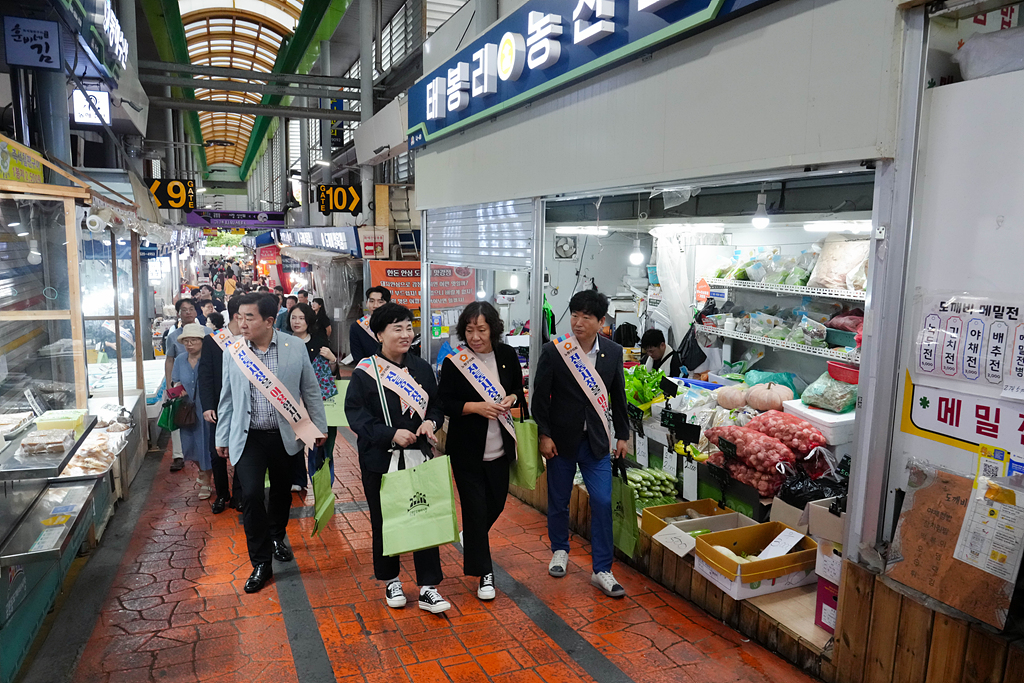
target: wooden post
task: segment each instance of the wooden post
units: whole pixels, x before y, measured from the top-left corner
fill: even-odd
[[[903,595],[896,646],[896,655],[892,683],[924,683],[926,678],[929,647],[932,633],[934,612],[912,598]]]
[[[962,679],[963,683],[1000,683],[1003,679],[1005,661],[1007,656],[1008,644],[1006,640],[990,633],[977,625],[972,625],[969,631]]]
[[[664,546],[660,543],[652,538],[650,546],[649,558],[647,570],[647,575],[655,581],[660,583],[662,578],[662,563],[664,550]]]
[[[893,671],[901,605],[901,595],[884,584],[880,577],[876,577],[874,592],[871,608],[871,622],[863,682],[868,683],[891,683]]]
[[[692,579],[693,567],[692,555],[685,558],[680,558],[677,563],[676,572],[675,591],[684,598],[689,600],[691,593],[690,591]]]
[[[946,681],[961,681],[969,627],[965,621],[936,612],[933,623],[933,629],[929,651],[925,682],[930,683],[942,683]]]
[[[677,564],[683,559],[676,554],[666,549],[663,552],[661,574],[661,583],[667,588],[672,591],[676,591]]]
[[[838,607],[837,625],[835,635],[835,650],[833,658],[836,674],[836,683],[861,683],[866,665],[866,656],[875,583],[875,576],[866,569],[846,559],[843,564]]]
[[[1003,683],[1024,683],[1024,640],[1018,640],[1010,644],[1007,656]]]

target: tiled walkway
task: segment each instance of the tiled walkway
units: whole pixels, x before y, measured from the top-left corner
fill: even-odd
[[[369,520],[366,511],[339,512],[321,535],[311,539],[312,519],[293,519],[288,530],[300,578],[286,591],[287,576],[295,577],[296,567],[275,563],[275,582],[256,595],[246,595],[241,588],[250,571],[239,514],[230,511],[215,517],[206,502],[197,500],[189,472],[169,474],[169,452],[161,465],[113,585],[73,679],[101,683],[211,681],[324,683],[332,680],[359,683],[473,683],[491,680],[503,683],[559,683],[583,680],[611,681],[713,683],[735,681],[782,683],[814,680],[649,579],[620,564],[614,571],[629,595],[620,601],[606,598],[589,585],[588,544],[574,536],[570,573],[558,581],[547,576],[546,517],[511,497],[492,537],[495,562],[508,574],[498,573],[498,599],[486,604],[475,599],[475,580],[462,577],[460,552],[450,545],[441,550],[447,580],[439,587],[454,606],[445,616],[428,615],[411,604],[403,610],[389,610],[383,602],[381,585],[371,577]],[[353,503],[362,499],[355,453],[350,442],[339,435],[336,457],[338,502]],[[303,588],[309,603],[297,608],[292,596]],[[413,595],[412,579],[405,570],[406,592]],[[324,670],[316,671],[318,656]]]

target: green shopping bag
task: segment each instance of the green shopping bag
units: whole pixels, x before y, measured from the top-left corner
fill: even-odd
[[[447,455],[435,457],[414,467],[398,471],[398,454],[392,456],[391,470],[383,476],[380,493],[382,518],[383,555],[392,556],[456,542],[458,536],[458,530],[450,461]]]
[[[349,384],[349,380],[336,380],[337,393],[329,399],[323,401],[328,426],[343,427],[347,427],[348,423],[344,408],[345,398],[346,392]]]
[[[172,432],[178,429],[174,417],[176,411],[181,399],[172,399],[165,402],[161,413],[158,419],[158,426]]]
[[[544,460],[539,451],[539,439],[537,423],[528,417],[527,409],[524,405],[522,416],[519,421],[515,421],[515,427],[517,443],[517,460],[510,465],[510,485],[534,491],[538,477],[545,471]]]
[[[332,488],[332,481],[329,458],[324,456],[324,446],[318,446],[316,452],[323,461],[312,477],[314,497],[314,527],[311,535],[314,536],[323,529],[334,514],[335,508],[335,498]]]
[[[631,558],[634,554],[639,537],[639,533],[636,509],[636,499],[634,490],[627,485],[626,468],[623,459],[612,459],[612,486],[611,495],[613,534],[614,546]]]

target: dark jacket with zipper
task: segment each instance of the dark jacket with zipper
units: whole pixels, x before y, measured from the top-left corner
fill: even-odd
[[[207,410],[217,410],[219,404],[222,387],[222,367],[224,350],[211,335],[205,335],[202,341],[202,349],[198,367],[198,392],[202,406]],[[215,429],[211,427],[210,432],[210,443],[211,451],[215,450]]]
[[[465,404],[471,402],[483,402],[483,398],[470,382],[454,365],[451,361],[446,359],[442,364],[439,394],[444,411],[449,419],[446,443],[446,453],[451,456],[453,466],[483,462],[489,419],[476,414],[462,415]],[[522,371],[516,351],[510,346],[498,343],[494,348],[499,380],[506,394],[517,396],[517,405],[525,405]],[[513,460],[516,456],[516,442],[504,427],[499,425],[506,456]]]
[[[405,429],[415,433],[422,423],[418,413],[402,412],[401,401],[396,393],[385,387],[384,392],[392,424],[389,428],[386,423],[375,376],[358,369],[352,373],[345,400],[345,412],[351,428],[356,433],[360,467],[366,471],[383,474],[388,472],[391,458],[390,449],[397,429]],[[397,366],[407,368],[412,377],[429,396],[425,419],[432,420],[438,429],[442,427],[444,418],[433,371],[428,363],[420,358],[406,352],[404,363]],[[414,449],[418,446],[414,444],[409,449]]]

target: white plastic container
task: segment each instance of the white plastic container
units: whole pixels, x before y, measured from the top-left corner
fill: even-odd
[[[828,445],[841,445],[848,444],[853,441],[855,432],[856,411],[840,414],[805,405],[801,400],[792,400],[783,403],[785,413],[792,414],[809,422],[821,431]]]

